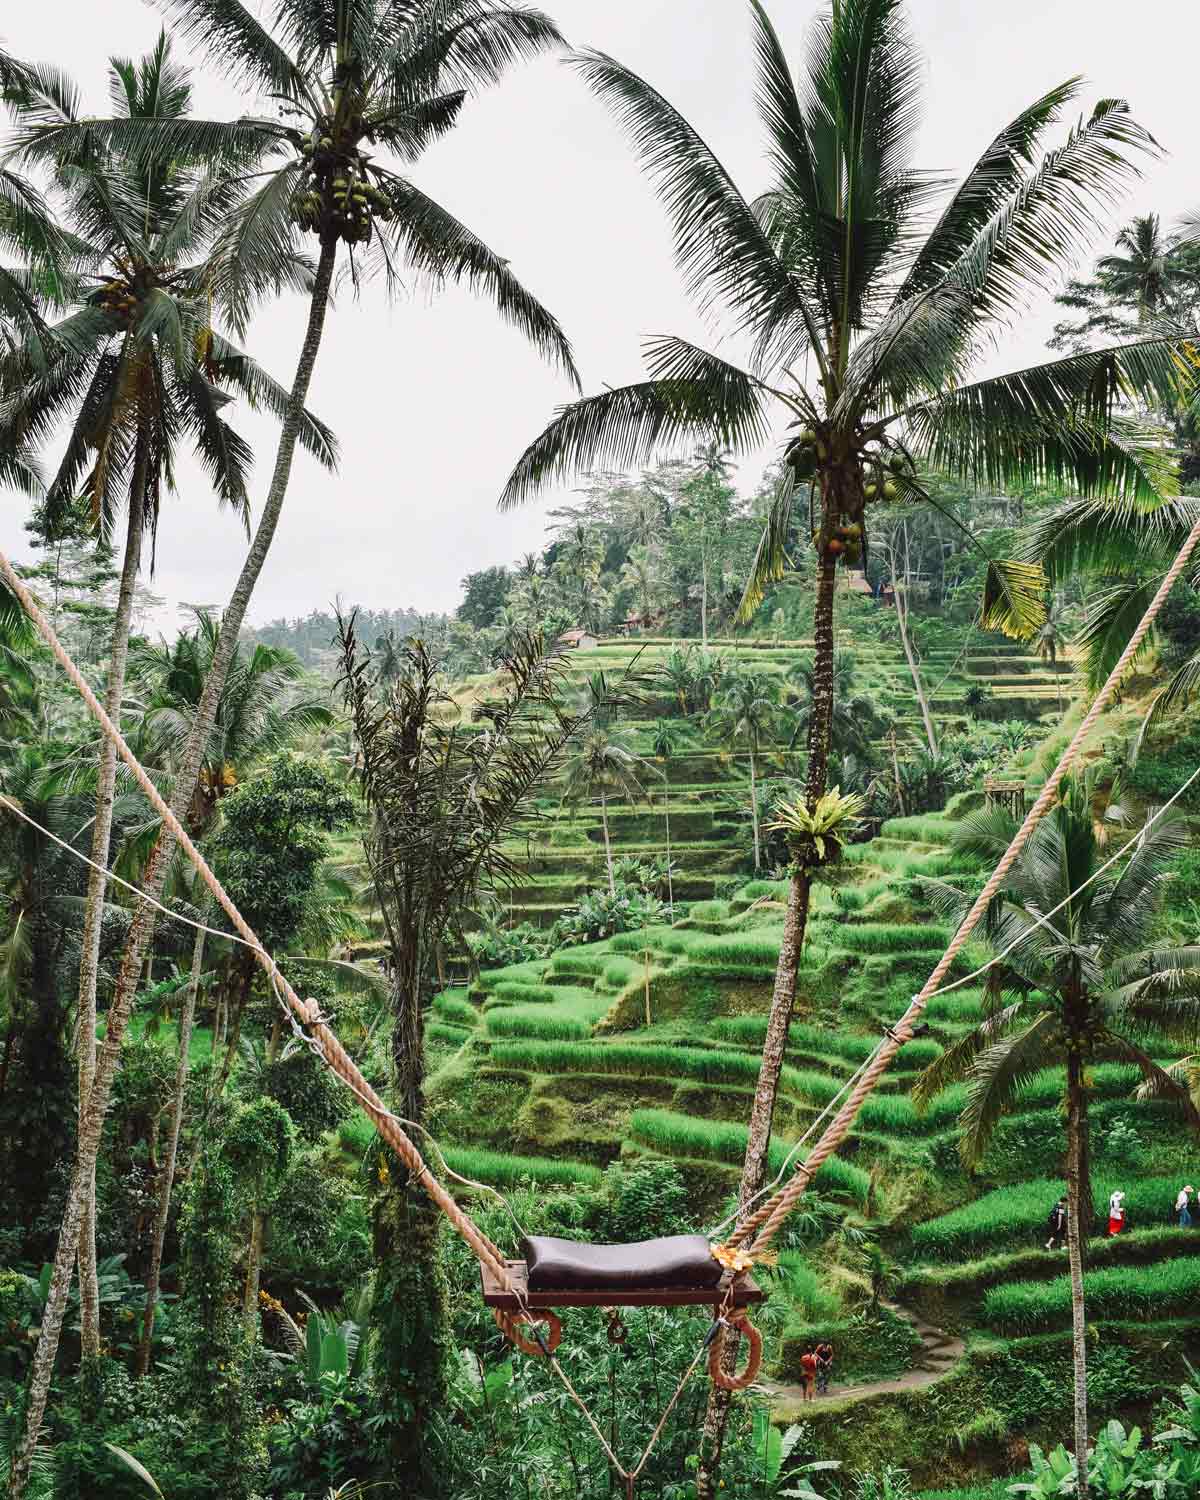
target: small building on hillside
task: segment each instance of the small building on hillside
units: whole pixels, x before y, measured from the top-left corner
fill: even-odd
[[[567,649],[589,649],[595,647],[600,643],[597,636],[587,630],[577,627],[562,633],[559,639],[560,644]]]

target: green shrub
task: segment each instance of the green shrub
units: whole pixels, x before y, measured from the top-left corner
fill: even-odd
[[[1119,1266],[1084,1273],[1084,1292],[1089,1320],[1112,1318],[1148,1321],[1193,1313],[1200,1298],[1200,1256],[1141,1266]],[[1071,1289],[1069,1276],[1064,1275],[1051,1281],[1020,1282],[991,1288],[984,1296],[984,1317],[990,1325],[1013,1333],[1035,1333],[1062,1326],[1071,1320]]]

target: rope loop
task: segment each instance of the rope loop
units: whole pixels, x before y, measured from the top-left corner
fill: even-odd
[[[493,1315],[497,1325],[514,1346],[524,1354],[534,1357],[542,1357],[554,1354],[560,1343],[562,1334],[561,1321],[552,1310],[542,1309],[511,1313],[499,1308],[493,1308]],[[544,1344],[527,1339],[519,1330],[521,1325],[536,1325],[544,1322],[547,1326]]]
[[[763,1346],[762,1337],[744,1310],[736,1310],[725,1319],[720,1333],[710,1347],[708,1364],[710,1377],[714,1384],[724,1390],[734,1392],[747,1389],[756,1379],[761,1367]],[[749,1348],[745,1367],[740,1374],[727,1374],[722,1370],[721,1363],[726,1340],[731,1332],[746,1337]]]

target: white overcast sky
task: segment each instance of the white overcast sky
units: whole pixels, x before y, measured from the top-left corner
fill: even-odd
[[[346,293],[329,321],[309,401],[343,441],[343,463],[335,477],[299,456],[276,541],[252,607],[251,620],[298,615],[341,599],[374,607],[454,608],[462,575],[541,545],[549,501],[503,516],[494,503],[509,466],[569,391],[484,304],[458,292],[387,305],[380,289],[368,286],[357,303]],[[494,92],[469,104],[455,133],[430,151],[415,174],[418,182],[480,233],[559,317],[575,344],[586,390],[639,378],[639,339],[659,331],[706,337],[680,290],[663,215],[607,112],[561,62],[547,58],[514,71]],[[1170,154],[1148,168],[1118,216],[1156,208],[1169,220],[1200,203],[1195,97],[1200,10],[1192,0],[941,0],[911,0],[910,15],[927,60],[928,99],[919,166],[959,173],[1003,123],[1051,85],[1077,73],[1088,79],[1081,110],[1102,96],[1121,95]],[[604,49],[643,74],[684,111],[749,192],[762,183],[747,6],[742,0],[544,0],[570,41]],[[78,78],[94,111],[106,110],[106,59],[111,53],[140,55],[154,43],[161,17],[145,0],[10,0],[0,20],[4,43],[17,56],[55,62]],[[241,563],[245,540],[236,522],[210,502],[201,475],[188,464],[161,520],[155,590],[169,602],[222,603]],[[277,377],[290,383],[305,307],[293,300],[268,307],[251,332],[251,349]],[[253,105],[195,59],[195,112],[225,118]],[[1047,306],[1033,310],[998,352],[997,366],[1018,366],[1036,357],[1053,318]],[[815,0],[775,0],[769,7],[789,49],[797,56]],[[241,419],[259,454],[254,489],[256,502],[268,480],[275,440],[269,423]],[[24,500],[0,497],[0,544],[23,553]],[[751,458],[741,470],[749,484],[762,466]]]

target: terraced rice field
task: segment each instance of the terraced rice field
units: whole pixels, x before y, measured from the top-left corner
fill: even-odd
[[[452,1166],[484,1181],[584,1182],[612,1162],[664,1157],[678,1165],[700,1224],[723,1218],[738,1178],[781,932],[782,883],[733,879],[675,923],[559,952],[553,958],[484,973],[475,984],[438,995],[431,1016],[430,1125],[453,1147]],[[899,1263],[898,1296],[916,1317],[965,1339],[965,1352],[911,1402],[980,1378],[999,1350],[1039,1340],[1060,1353],[1071,1316],[1063,1253],[1042,1250],[1047,1212],[1061,1192],[1061,1075],[1051,1070],[1028,1080],[979,1174],[968,1176],[958,1163],[956,1123],[966,1089],[955,1085],[918,1113],[909,1094],[915,1075],[982,1014],[982,990],[972,985],[935,998],[928,1010],[930,1033],[908,1044],[841,1149],[815,1179],[812,1198],[882,1223],[888,1252]],[[940,815],[889,821],[877,839],[855,848],[835,886],[817,890],[768,1161],[774,1175],[899,1014],[941,953],[948,934],[924,901],[920,877],[949,870],[968,882],[980,873],[950,849],[951,823]],[[1134,1100],[1134,1071],[1107,1062],[1091,1069],[1095,1200],[1102,1208],[1115,1185],[1125,1189],[1132,1232],[1109,1242],[1094,1224],[1088,1286],[1098,1339],[1135,1340],[1151,1381],[1160,1370],[1144,1341],[1160,1337],[1177,1353],[1200,1354],[1200,1242],[1167,1223],[1179,1172],[1200,1176],[1200,1150],[1169,1106]],[[846,1352],[842,1379],[871,1385],[883,1452],[899,1396],[883,1394],[878,1357],[845,1305],[846,1280],[789,1252],[772,1294],[772,1377],[788,1382],[804,1340],[825,1332]],[[1104,1159],[1105,1131],[1114,1118],[1137,1129],[1146,1147],[1140,1166],[1115,1166]],[[811,1416],[834,1446],[844,1438],[842,1400]],[[897,1351],[884,1376],[921,1365],[920,1341]],[[969,944],[955,975],[973,970],[985,952]]]

